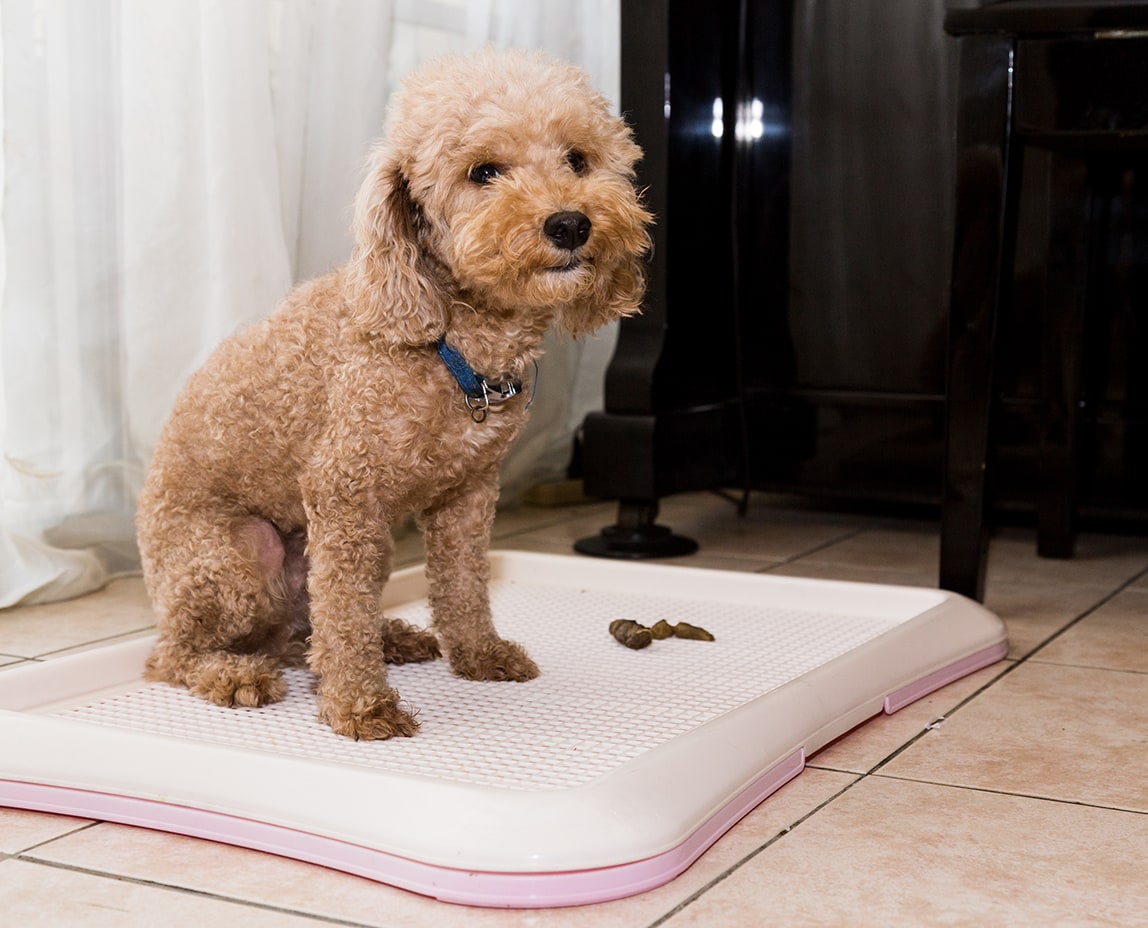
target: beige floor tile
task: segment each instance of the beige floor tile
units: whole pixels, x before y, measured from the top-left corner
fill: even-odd
[[[764,573],[776,566],[779,562],[754,556],[749,550],[740,555],[718,552],[704,548],[697,552],[686,556],[657,559],[648,563],[670,566],[680,566],[708,570],[729,571],[745,573]]]
[[[1124,591],[1083,619],[1034,657],[1035,661],[1147,673],[1148,669],[1148,591]]]
[[[1148,674],[1060,666],[1029,661],[1007,675],[885,766],[881,772],[887,775],[1148,812]]]
[[[492,542],[492,550],[523,551],[569,557],[585,564],[589,571],[597,559],[581,555],[574,551],[571,540],[554,536],[545,531],[518,534]],[[757,572],[767,570],[776,563],[764,558],[738,557],[702,551],[688,556],[655,559],[638,563],[666,566],[682,566],[702,569],[745,572]]]
[[[609,503],[592,503],[580,505],[559,507],[543,507],[524,505],[499,509],[492,531],[493,538],[505,538],[512,535],[525,532],[538,531],[567,522],[594,523],[608,524],[613,521],[616,505]]]
[[[1078,537],[1074,557],[1066,559],[1041,558],[1037,555],[1035,532],[1030,529],[1009,528],[998,531],[991,540],[986,585],[990,587],[1000,584],[1046,585],[1056,587],[1071,585],[1089,585],[1110,589],[1131,579],[1148,567],[1148,538],[1118,535],[1084,534]]]
[[[240,905],[228,901],[17,860],[0,860],[0,910],[5,924],[25,928],[152,928],[162,925],[167,928],[286,928],[293,926],[313,926],[315,922],[285,912]]]
[[[49,660],[88,650],[98,649],[110,644],[119,644],[141,638],[153,637],[156,633],[154,626],[140,630],[130,632],[107,639],[100,639],[90,642],[85,642],[74,647],[60,650],[47,655],[44,659]]]
[[[667,928],[758,925],[825,926],[956,925],[979,926],[1126,926],[1144,923],[1148,905],[1148,818],[1139,815],[933,785],[898,782],[872,777],[857,785],[665,923]]]
[[[639,928],[661,917],[855,780],[852,775],[809,769],[743,819],[675,881],[641,895],[597,905],[547,910],[492,910],[450,905],[330,870],[243,849],[107,823],[38,849],[35,858],[126,876],[132,879],[214,893],[232,898],[388,928],[450,928],[455,925],[526,928],[533,925],[605,928]]]
[[[541,525],[528,526],[524,524],[512,531],[500,531],[497,522],[493,540],[493,547],[505,550],[520,550],[569,555],[574,555],[573,543],[579,539],[597,534],[601,527],[612,522],[612,514],[594,509],[589,513],[581,513],[579,508],[579,514]]]
[[[935,586],[939,559],[939,529],[931,523],[904,522],[865,529],[817,551],[802,559],[805,563],[900,573],[916,576],[928,571]]]
[[[575,520],[560,523],[540,529],[516,533],[495,538],[492,547],[497,550],[517,550],[573,557],[592,565],[596,559],[577,553],[573,544],[578,540],[596,535],[603,525],[610,522],[598,520],[591,522]],[[707,567],[718,569],[758,570],[772,563],[767,558],[750,556],[739,560],[719,553],[702,553],[676,558],[664,558],[652,559],[647,563]],[[729,563],[743,559],[745,563]]]
[[[492,539],[492,550],[519,551],[566,556],[576,556],[573,546],[573,540],[561,537],[550,531],[543,530],[536,532],[525,532],[502,538]]]
[[[390,925],[389,912],[394,898],[405,894],[341,872],[263,853],[187,837],[102,822],[85,833],[38,848],[28,858],[160,885],[223,896],[238,901],[277,907],[303,913],[335,915],[339,917],[363,916],[366,924]]]
[[[938,580],[937,565],[918,565],[909,569],[889,567],[860,566],[827,562],[809,558],[803,558],[770,568],[768,572],[774,575],[813,579],[827,579],[888,585],[936,588]]]
[[[547,530],[571,521],[590,520],[604,524],[610,521],[614,509],[608,504],[588,504],[579,506],[547,507],[520,505],[499,510],[492,531],[492,539],[496,542],[495,547],[514,548],[513,537],[533,532],[543,539],[551,537],[554,533]],[[422,563],[426,557],[422,537],[412,517],[395,529],[395,547],[393,562],[395,569]],[[572,553],[571,544],[566,544],[562,553]],[[529,546],[527,550],[538,550]],[[582,534],[591,530],[587,527]]]
[[[986,585],[985,606],[998,615],[1006,623],[1009,639],[1009,659],[1019,659],[1027,655],[1102,599],[1107,592],[1092,586],[1059,586],[995,582]]]
[[[77,830],[90,824],[89,820],[9,808],[0,808],[0,853],[17,854],[41,844]]]
[[[709,494],[686,494],[680,497],[671,497],[662,504],[659,520],[679,534],[692,538],[700,544],[700,554],[746,557],[776,561],[791,560],[848,537],[858,531],[857,520],[849,516],[756,503],[751,505],[744,516],[739,516],[734,505],[728,500]]]
[[[154,624],[154,617],[141,577],[117,579],[102,590],[74,600],[57,603],[17,608],[0,613],[0,653],[24,657],[38,657],[80,645],[111,638],[150,627]]]
[[[991,682],[1007,668],[1005,663],[997,663],[951,684],[890,715],[880,714],[829,745],[809,760],[811,766],[861,773],[866,773],[921,733],[930,725],[943,718],[964,700]]]
[[[1138,542],[1129,539],[1097,537],[1081,546],[1085,561],[1058,575],[1056,566],[1070,563],[1037,558],[1034,538],[1011,529],[1004,538],[995,538],[991,549],[985,605],[1005,620],[1009,628],[1010,658],[1019,660],[1096,603],[1112,585],[1124,581],[1139,561]],[[939,551],[934,529],[924,524],[908,523],[895,527],[870,530],[791,562],[768,569],[776,575],[929,587],[938,585]]]
[[[699,543],[700,550],[697,555],[665,561],[699,566],[726,565],[732,559],[751,559],[756,565],[752,569],[796,557],[856,530],[848,517],[782,508],[752,507],[745,517],[739,517],[730,502],[713,494],[695,493],[670,497],[662,502],[657,522]],[[497,520],[494,533],[502,547],[570,554],[574,542],[582,538],[596,536],[602,528],[614,524],[617,507],[611,506],[575,507],[568,510],[571,518],[512,534],[500,532]]]

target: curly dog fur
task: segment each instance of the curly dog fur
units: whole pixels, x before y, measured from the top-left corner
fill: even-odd
[[[539,671],[521,645],[499,638],[492,621],[487,591],[489,535],[497,498],[499,464],[528,416],[522,394],[491,407],[485,421],[476,421],[435,345],[441,337],[489,381],[526,380],[551,322],[578,336],[639,308],[650,218],[633,187],[639,147],[580,70],[531,53],[486,51],[474,56],[444,59],[411,76],[391,103],[384,140],[374,149],[355,207],[355,246],[348,264],[293,291],[273,315],[224,342],[186,385],[160,438],[139,504],[137,524],[145,579],[157,612],[160,635],[146,672],[221,705],[258,706],[283,698],[282,666],[306,661],[315,676],[320,718],[342,735],[364,740],[414,734],[418,726],[387,681],[385,663],[428,660],[444,652],[454,673],[471,680],[529,680]],[[424,534],[433,628],[423,631],[382,615],[381,594],[392,564],[392,526],[412,512]]]

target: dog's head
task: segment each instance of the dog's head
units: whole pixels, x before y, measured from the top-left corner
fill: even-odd
[[[356,202],[356,247],[348,271],[350,302],[360,323],[399,343],[427,344],[446,332],[455,301],[495,314],[529,314],[534,322],[548,323],[555,313],[560,325],[576,335],[587,334],[612,318],[637,311],[644,289],[643,260],[650,243],[646,227],[651,220],[634,187],[634,167],[641,154],[624,122],[613,116],[582,70],[529,52],[485,50],[477,55],[444,59],[410,76],[391,102],[385,139],[372,154],[367,177]]]

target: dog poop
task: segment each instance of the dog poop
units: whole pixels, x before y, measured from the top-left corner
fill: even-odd
[[[703,628],[684,622],[679,622],[673,628],[673,633],[676,637],[686,639],[706,641],[715,641],[714,636],[709,632]]]
[[[626,619],[617,619],[610,623],[609,630],[612,636],[622,644],[632,649],[640,649],[648,646],[654,640],[650,629],[632,620]]]
[[[683,621],[671,626],[664,618],[649,628],[631,619],[616,619],[609,624],[610,634],[624,646],[634,649],[646,648],[653,640],[661,640],[671,637],[704,641],[715,641],[714,635],[702,628]]]

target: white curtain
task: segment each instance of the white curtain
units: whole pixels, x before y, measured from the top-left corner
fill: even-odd
[[[225,335],[269,312],[293,284],[344,261],[350,249],[350,207],[370,140],[379,132],[388,94],[403,73],[429,55],[492,43],[544,48],[586,66],[602,91],[617,100],[617,0],[489,0],[428,3],[404,0],[0,0],[0,101],[4,143],[0,155],[0,470],[0,607],[79,595],[136,566],[132,509],[158,432],[183,381]],[[530,483],[562,472],[573,431],[587,410],[601,403],[601,380],[612,337],[577,345],[554,343],[545,359],[531,427],[508,461],[503,480],[511,499]]]

